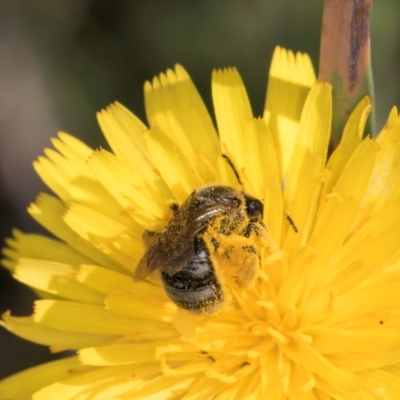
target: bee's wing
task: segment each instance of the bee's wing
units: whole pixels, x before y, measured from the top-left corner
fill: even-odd
[[[133,278],[134,282],[138,282],[141,281],[147,277],[149,273],[147,265],[147,251],[142,258],[140,260],[134,272]]]
[[[145,244],[147,248],[146,252],[140,260],[134,272],[133,278],[134,282],[138,282],[144,279],[154,270],[160,266],[158,266],[150,270],[148,266],[148,261],[149,253],[154,243],[158,243],[157,242],[159,238],[159,234],[155,232],[145,230],[143,233],[143,239]]]
[[[162,267],[164,271],[171,275],[179,271],[190,262],[194,255],[194,241],[199,232],[207,225],[208,220],[225,210],[223,206],[219,204],[214,204],[216,205],[197,215],[193,215],[193,211],[189,208],[185,208],[171,221],[166,230],[150,239],[150,246],[138,264],[133,277],[135,282],[145,279],[148,275],[157,269]],[[147,240],[147,234],[144,238]]]
[[[188,236],[184,239],[178,235],[171,238],[165,237],[149,249],[147,256],[147,264],[148,274],[161,267],[163,268],[161,269],[171,275],[179,271],[187,265],[194,256],[194,237]]]

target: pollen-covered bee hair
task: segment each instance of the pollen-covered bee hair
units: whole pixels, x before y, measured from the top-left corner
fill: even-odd
[[[222,185],[213,185],[194,190],[181,207],[175,207],[173,217],[161,233],[146,233],[147,250],[139,262],[134,274],[134,281],[141,281],[154,271],[159,270],[164,288],[167,294],[176,305],[197,314],[212,314],[221,309],[227,301],[228,295],[225,286],[226,279],[232,278],[239,287],[246,287],[256,280],[259,269],[260,257],[254,244],[257,239],[266,237],[266,229],[263,222],[263,203],[240,189]],[[225,265],[232,270],[227,275],[222,273],[218,264]],[[233,168],[240,182],[237,171]]]

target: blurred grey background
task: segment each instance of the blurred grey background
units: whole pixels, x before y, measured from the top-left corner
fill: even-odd
[[[279,45],[310,54],[317,69],[323,0],[120,0],[0,0],[0,233],[2,238],[6,237],[14,225],[25,231],[43,232],[27,216],[26,207],[34,199],[37,192],[47,190],[34,173],[32,162],[50,143],[49,139],[59,130],[66,131],[82,139],[93,147],[106,146],[96,122],[95,112],[117,99],[144,120],[144,111],[142,90],[144,81],[178,62],[186,67],[211,110],[210,82],[211,70],[216,67],[237,66],[246,85],[256,116],[262,113],[268,68],[274,46]],[[391,106],[400,104],[400,2],[396,0],[375,1],[372,16],[372,45],[376,98],[377,126],[382,127]],[[51,358],[48,349],[19,340],[0,328],[0,378]],[[0,270],[0,313],[10,308],[14,315],[30,315],[34,297],[28,289],[11,280],[7,272]]]

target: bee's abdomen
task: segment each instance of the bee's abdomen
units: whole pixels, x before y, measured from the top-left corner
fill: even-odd
[[[223,292],[220,283],[219,283],[207,249],[204,243],[201,239],[196,239],[195,244],[195,254],[191,261],[180,271],[172,275],[162,272],[161,276],[164,287],[169,297],[181,308],[200,314],[207,314],[212,313],[221,306],[224,300]]]

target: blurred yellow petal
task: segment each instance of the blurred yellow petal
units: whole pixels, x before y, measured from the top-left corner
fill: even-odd
[[[358,373],[365,383],[366,387],[366,391],[372,395],[370,396],[381,397],[381,399],[384,395],[387,399],[393,398],[393,399],[397,398],[400,392],[400,384],[398,376],[393,375],[384,371],[378,371],[378,372],[369,370]]]
[[[78,268],[71,265],[40,260],[21,258],[15,268],[14,274],[14,278],[23,283],[33,288],[38,289],[67,299],[85,303],[102,304],[103,300],[103,296],[77,282],[75,278]]]
[[[132,365],[121,366],[97,369],[91,371],[92,367],[85,367],[89,372],[84,373],[62,380],[53,380],[54,383],[36,392],[32,397],[33,400],[71,400],[85,397],[89,391],[92,396],[107,398],[118,398],[123,393],[132,388],[138,387],[147,376],[152,376],[151,371],[145,371],[143,378],[134,373]]]
[[[124,210],[123,215],[125,218],[124,224],[128,226],[129,219],[128,216],[132,216],[139,224],[147,224],[153,220],[161,219],[164,213],[163,208],[165,204],[163,197],[167,197],[171,194],[165,187],[164,192],[158,193],[152,187],[151,182],[146,182],[141,174],[132,169],[112,154],[106,151],[102,150],[93,154],[89,161],[89,165],[101,183],[120,205]]]
[[[266,101],[265,106],[264,115],[274,139],[275,144],[278,149],[280,172],[281,179],[283,179],[286,175],[293,152],[298,133],[298,126],[303,106],[311,87],[315,81],[315,75],[311,61],[308,55],[300,53],[295,54],[291,51],[278,46],[274,51],[269,72]]]
[[[96,343],[99,345],[115,340],[118,336],[114,335],[108,335],[93,333],[71,332],[49,327],[33,321],[32,317],[13,317],[8,312],[2,315],[3,321],[0,321],[0,324],[9,331],[22,338],[40,344],[50,346],[52,351],[55,352],[73,349],[78,349],[90,346]]]
[[[0,398],[4,399],[23,400],[31,398],[32,393],[49,384],[56,381],[65,379],[74,375],[79,375],[92,368],[80,364],[76,357],[70,357],[31,368],[5,379],[0,382]],[[61,397],[53,397],[57,398]]]
[[[95,365],[102,366],[145,362],[156,361],[157,348],[161,348],[167,346],[172,346],[173,341],[171,339],[164,341],[153,341],[149,343],[130,344],[120,345],[112,345],[94,348],[90,348],[84,349],[79,352],[79,357],[83,364],[90,365]],[[195,358],[198,351],[196,346],[187,344],[182,350],[185,354],[192,353],[192,357]],[[176,343],[181,343],[178,339]]]
[[[33,314],[34,322],[38,322],[50,327],[75,332],[112,335],[127,335],[145,330],[158,329],[167,326],[160,322],[145,320],[141,321],[123,317],[108,311],[101,307],[73,302],[65,301],[43,300],[39,300],[35,302],[34,316]]]
[[[330,363],[308,344],[301,341],[296,341],[296,345],[284,347],[283,351],[291,357],[296,362],[304,366],[331,383],[334,386],[344,392],[356,392],[360,386],[360,379],[353,373],[336,367]]]
[[[97,118],[100,126],[114,154],[122,161],[130,166],[140,176],[144,177],[153,182],[157,177],[153,170],[152,166],[143,138],[143,134],[148,128],[133,114],[121,104],[116,102],[97,114]]]
[[[322,354],[337,353],[348,351],[371,354],[373,356],[377,354],[390,351],[399,353],[400,347],[396,348],[397,340],[397,329],[387,329],[377,323],[375,329],[341,329],[318,327],[312,330],[312,335],[314,339],[313,344],[316,349]],[[375,347],[371,348],[370,343],[379,342],[379,352]]]
[[[65,243],[37,234],[26,234],[15,229],[13,231],[13,237],[6,240],[7,248],[4,249],[3,254],[8,258],[7,263],[10,267],[10,269],[14,269],[16,262],[22,257],[32,258],[49,261],[56,260],[63,263],[74,265],[78,265],[81,263],[88,263],[90,259],[79,253]]]
[[[107,193],[101,184],[87,167],[86,161],[81,165],[75,162],[72,162],[53,150],[46,150],[46,157],[41,157],[33,164],[36,170],[46,184],[66,203],[76,201],[82,204],[89,205],[116,220],[126,223],[130,221],[123,220],[121,213],[121,208],[109,193]]]
[[[220,137],[222,152],[227,154],[232,160],[239,170],[244,167],[245,163],[244,157],[245,139],[245,132],[244,134],[245,125],[253,116],[250,103],[243,83],[238,71],[234,68],[228,68],[230,69],[218,70],[213,71],[212,80],[212,93],[215,113]]]
[[[209,161],[213,161],[220,151],[220,146],[215,128],[204,104],[189,76],[182,66],[176,65],[174,70],[169,70],[154,79],[152,84],[146,82],[144,90],[145,96],[146,113],[150,123],[151,127],[158,127],[164,129],[169,139],[175,143],[182,153],[187,156],[187,163],[197,170],[202,180],[207,182],[214,180],[214,174],[209,164],[201,162],[200,156],[207,157]]]
[[[399,167],[400,157],[400,137],[399,133],[400,125],[400,115],[399,117],[394,109],[390,115],[387,123],[376,139],[376,143],[378,147],[376,165],[373,172],[371,180],[364,199],[362,219],[368,219],[374,214],[388,207],[396,207],[396,200],[400,194],[400,171]]]
[[[63,217],[67,210],[66,206],[61,201],[56,198],[43,193],[37,197],[36,202],[30,205],[28,211],[33,218],[45,228],[56,236],[70,245],[74,249],[88,258],[112,269],[120,269],[120,265],[101,252],[97,250],[88,243],[86,243],[72,230],[67,226],[63,220]]]
[[[78,162],[82,166],[93,151],[93,150],[83,142],[75,137],[64,132],[58,132],[58,138],[53,138],[52,142],[57,149],[62,154],[68,159],[74,162]],[[86,174],[90,172],[87,170]]]

